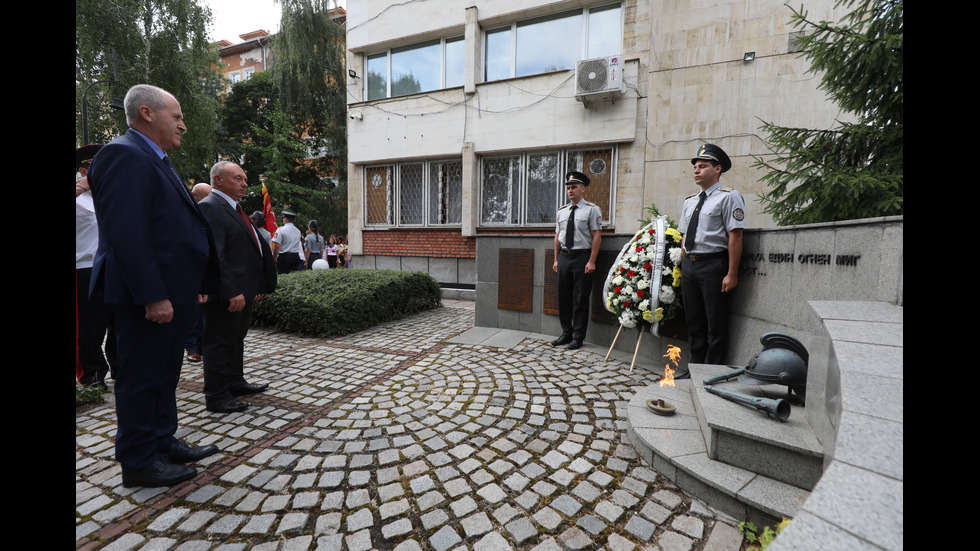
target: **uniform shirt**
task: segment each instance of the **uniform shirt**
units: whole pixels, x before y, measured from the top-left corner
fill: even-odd
[[[92,268],[94,257],[98,247],[98,226],[91,191],[87,191],[76,197],[76,269]]]
[[[592,232],[601,229],[601,209],[594,204],[582,199],[574,211],[574,226],[575,230],[572,250],[585,249],[590,249],[592,244]],[[572,212],[570,203],[562,207],[557,213],[556,234],[563,250],[565,246],[565,236],[569,214]]]
[[[719,181],[705,191],[707,195],[701,210],[693,250],[686,250],[687,253],[698,254],[705,254],[726,251],[728,247],[728,234],[732,229],[744,228],[744,200],[738,192],[730,188],[723,188]],[[684,204],[679,228],[686,233],[690,223],[691,217],[699,202],[700,192],[686,198]]]
[[[279,228],[272,240],[272,242],[279,244],[279,254],[290,253],[301,253],[301,246],[302,236],[299,230],[291,223],[286,223]]]

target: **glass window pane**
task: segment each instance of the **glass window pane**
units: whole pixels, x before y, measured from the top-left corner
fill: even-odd
[[[439,89],[441,82],[439,71],[441,70],[441,46],[439,41],[435,41],[426,44],[391,50],[391,76],[392,80],[391,91],[392,97]]]
[[[485,224],[517,224],[519,219],[519,193],[520,163],[519,157],[507,157],[503,158],[488,158],[483,161],[483,184],[481,202],[481,222]]]
[[[613,157],[613,151],[610,147],[601,149],[569,152],[568,157],[567,170],[582,171],[590,180],[590,185],[586,190],[585,199],[600,206],[604,224],[610,219],[610,199],[613,173],[614,169],[612,161]]]
[[[423,224],[423,163],[413,163],[399,165],[399,200],[399,224]]]
[[[516,39],[516,77],[564,69],[574,69],[576,61],[582,56],[582,16],[580,11],[572,14],[567,14],[532,20],[518,24]]]
[[[587,58],[603,57],[622,54],[622,18],[620,5],[589,10],[588,49]]]
[[[445,47],[445,88],[460,86],[464,86],[465,62],[465,46],[464,37],[459,37],[446,40]]]
[[[511,62],[513,58],[512,49],[511,29],[507,27],[491,31],[486,32],[485,72],[486,71],[485,81],[490,81],[511,78]]]
[[[462,163],[458,161],[447,161],[443,162],[431,162],[429,174],[429,224],[460,224],[462,216]]]
[[[559,153],[547,153],[545,154],[533,154],[528,156],[527,197],[527,216],[526,220],[527,224],[550,223],[556,222],[556,211],[561,189],[559,170]]]
[[[378,167],[366,167],[365,172],[365,220],[367,225],[387,225],[391,223],[391,184],[392,166],[380,166]]]
[[[387,97],[387,76],[388,72],[387,65],[387,53],[369,56],[367,62],[367,99],[370,100],[378,99]]]

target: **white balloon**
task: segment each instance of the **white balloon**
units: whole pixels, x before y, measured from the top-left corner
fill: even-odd
[[[316,270],[324,270],[329,269],[329,265],[327,261],[323,259],[318,259],[313,262],[311,269]]]

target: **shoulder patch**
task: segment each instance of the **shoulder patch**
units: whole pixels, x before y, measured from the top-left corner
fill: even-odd
[[[720,190],[719,191],[729,192],[734,191],[734,188],[728,187],[722,187],[718,189]]]
[[[735,208],[732,213],[732,217],[736,220],[741,222],[744,218],[744,213],[743,209],[739,208]]]
[[[684,198],[686,199],[684,200],[689,199],[698,196],[698,194],[701,192],[695,192],[690,195]]]

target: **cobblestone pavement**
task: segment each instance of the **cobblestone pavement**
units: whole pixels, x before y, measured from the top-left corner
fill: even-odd
[[[186,363],[178,391],[179,437],[192,445],[215,444],[223,451],[197,464],[199,476],[170,489],[123,488],[119,466],[113,459],[114,409],[111,404],[76,415],[76,549],[277,550],[483,550],[634,549],[736,551],[742,542],[733,520],[681,492],[640,460],[625,436],[625,409],[633,390],[652,381],[648,371],[628,372],[628,364],[585,350],[570,352],[529,336],[510,349],[449,342],[473,325],[473,309],[446,307],[339,339],[313,339],[253,329],[246,340],[246,377],[252,382],[270,382],[268,392],[248,397],[251,408],[239,414],[212,414],[204,409],[202,366]]]

